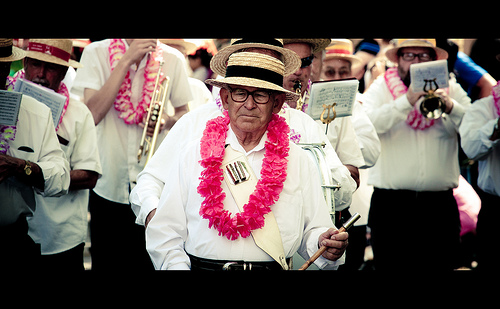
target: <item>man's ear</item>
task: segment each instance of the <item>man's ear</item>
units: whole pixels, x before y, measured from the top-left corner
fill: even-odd
[[[225,89],[226,88],[221,88],[220,92],[219,93],[223,107],[226,110],[228,110],[229,104],[228,102],[229,90]]]
[[[275,95],[273,107],[273,113],[279,113],[286,99],[286,97],[285,93],[276,93]]]

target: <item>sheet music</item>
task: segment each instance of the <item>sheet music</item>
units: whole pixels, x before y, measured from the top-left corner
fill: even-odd
[[[18,92],[0,90],[0,125],[16,126],[22,97],[22,94]]]
[[[311,87],[311,94],[309,100],[309,105],[306,113],[316,120],[319,120],[324,109],[323,104],[330,105],[336,102],[335,110],[337,114],[337,117],[351,116],[354,102],[358,91],[359,81],[355,79],[351,79],[347,80],[343,80],[322,82],[314,82]]]
[[[51,110],[54,123],[54,128],[58,126],[60,117],[66,101],[66,97],[63,95],[57,93],[51,89],[42,86],[37,84],[30,81],[19,78],[15,84],[14,90],[20,92],[24,94],[32,97],[42,103],[48,106]]]
[[[449,80],[448,67],[447,60],[439,60],[433,61],[420,63],[410,64],[410,72],[412,87],[414,92],[422,91],[425,85],[425,80],[432,80],[436,77],[436,82],[441,89],[449,87]],[[428,85],[428,89],[429,86],[434,87],[434,85]]]

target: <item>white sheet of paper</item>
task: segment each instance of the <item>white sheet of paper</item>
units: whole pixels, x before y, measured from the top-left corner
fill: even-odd
[[[16,83],[13,89],[31,97],[48,106],[51,110],[54,123],[54,128],[58,126],[60,117],[66,101],[66,97],[63,95],[57,93],[51,89],[42,86],[37,84],[30,81],[19,78]]]
[[[22,94],[18,92],[10,91],[0,90],[0,125],[15,126],[17,122],[22,96]]]
[[[443,89],[449,87],[449,80],[448,67],[447,60],[439,60],[435,61],[432,61],[420,63],[410,64],[410,72],[412,87],[414,92],[422,91],[425,85],[425,80],[432,80],[435,78],[439,88]],[[428,84],[428,89],[433,89],[435,88],[434,84],[430,85]]]
[[[358,89],[359,81],[355,79],[348,80],[344,80],[321,82],[314,82],[311,87],[311,94],[309,100],[309,105],[306,113],[316,120],[319,120],[324,109],[323,105],[331,105],[336,102],[335,110],[337,114],[337,117],[351,116],[354,103]]]

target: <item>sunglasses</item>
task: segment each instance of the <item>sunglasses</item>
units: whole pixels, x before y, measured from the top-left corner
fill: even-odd
[[[314,55],[310,55],[310,56],[303,58],[301,58],[301,68],[305,68],[309,67],[312,63],[314,58]]]

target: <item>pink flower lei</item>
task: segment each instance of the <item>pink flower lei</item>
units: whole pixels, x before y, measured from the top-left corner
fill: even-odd
[[[500,117],[500,80],[492,89],[492,95],[494,100],[494,104],[497,115]]]
[[[204,198],[199,213],[203,218],[209,220],[209,228],[213,228],[219,231],[219,236],[225,236],[230,240],[234,240],[240,237],[247,238],[253,230],[264,227],[264,215],[270,212],[270,208],[279,198],[287,173],[289,142],[288,136],[289,128],[284,119],[274,113],[268,127],[267,140],[265,144],[265,151],[260,178],[257,183],[255,191],[250,195],[248,203],[243,206],[243,212],[234,216],[224,208],[223,202],[226,196],[222,189],[221,184],[223,180],[223,171],[221,167],[225,151],[225,141],[227,137],[229,118],[226,110],[223,115],[208,121],[200,143],[201,165],[204,169],[201,174],[200,183],[197,189],[198,193]]]
[[[404,84],[399,76],[397,68],[390,68],[385,72],[384,77],[385,81],[394,99],[395,99],[406,93],[408,89]],[[406,123],[414,129],[424,130],[434,125],[435,121],[434,119],[426,119],[415,106],[407,116]]]
[[[131,101],[131,85],[130,72],[127,73],[118,92],[116,99],[114,103],[114,107],[119,113],[119,118],[123,119],[126,124],[138,124],[143,122],[147,112],[152,96],[154,89],[156,74],[158,71],[163,52],[160,44],[158,44],[156,50],[152,53],[147,61],[144,73],[144,81],[141,100],[135,109]],[[109,48],[111,70],[112,72],[126,51],[125,43],[120,39],[112,39]],[[162,74],[162,79],[166,78]]]

